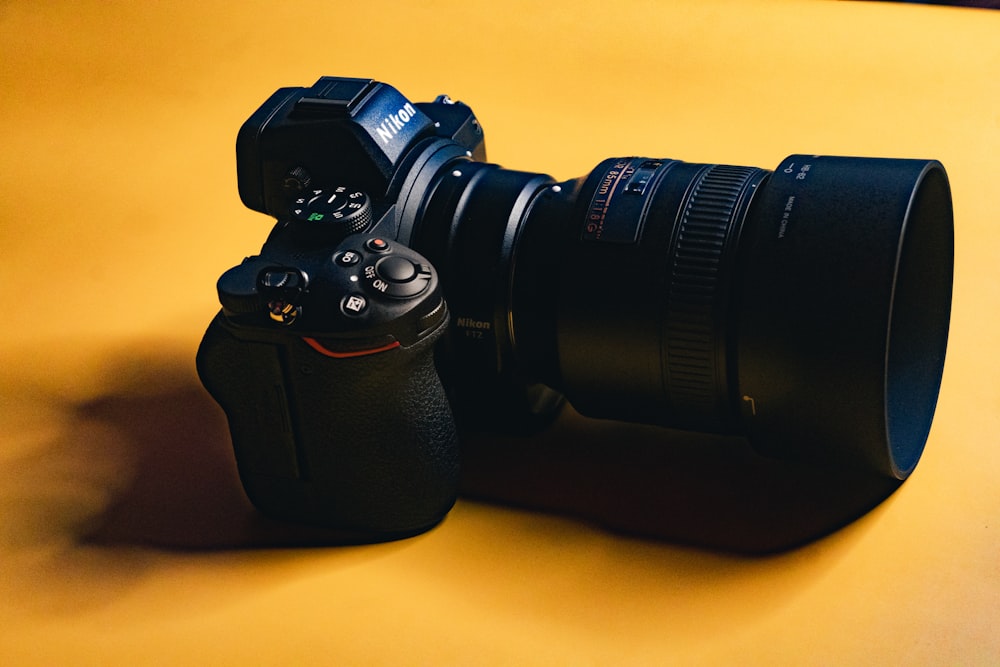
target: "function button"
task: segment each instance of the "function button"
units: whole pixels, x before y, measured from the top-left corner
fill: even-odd
[[[367,241],[365,245],[370,250],[374,252],[384,253],[389,251],[391,245],[384,238],[376,237]]]
[[[361,255],[354,251],[349,250],[347,251],[339,252],[334,257],[334,261],[337,265],[346,267],[358,264],[361,260]]]
[[[377,275],[381,278],[391,283],[404,283],[413,280],[418,274],[418,270],[414,263],[404,257],[396,256],[391,256],[380,259],[375,266]]]
[[[341,309],[345,314],[354,316],[361,315],[367,309],[368,305],[367,299],[363,295],[357,294],[349,294],[342,299],[341,304]]]

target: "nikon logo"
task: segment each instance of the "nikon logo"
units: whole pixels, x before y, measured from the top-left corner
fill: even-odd
[[[388,114],[376,129],[377,134],[384,144],[388,144],[405,126],[415,115],[417,110],[408,102],[395,113]]]
[[[470,329],[487,330],[491,329],[491,323],[488,321],[477,320],[469,317],[458,317],[456,323],[457,326],[463,328]]]

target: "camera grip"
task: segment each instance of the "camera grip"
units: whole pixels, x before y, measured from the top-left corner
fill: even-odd
[[[402,537],[425,531],[440,521],[455,502],[458,483],[458,445],[452,412],[434,364],[433,345],[446,327],[447,320],[415,344],[360,356],[327,357],[297,337],[265,339],[234,330],[221,313],[209,326],[198,353],[197,363],[202,382],[227,414],[241,481],[249,498],[262,513],[278,519],[323,526],[341,531],[349,540],[372,541]]]

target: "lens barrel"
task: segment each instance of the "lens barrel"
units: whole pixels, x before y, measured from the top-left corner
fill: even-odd
[[[736,379],[732,376],[728,340],[734,326],[732,310],[740,236],[749,205],[766,172],[760,169],[632,158],[605,162],[590,177],[575,207],[576,229],[569,229],[558,300],[557,332],[561,382],[571,403],[584,414],[696,430],[731,432],[736,426],[731,405]],[[620,215],[620,209],[633,209],[633,214]],[[651,169],[647,180],[642,170]]]
[[[557,184],[545,175],[511,171],[461,158],[435,167],[412,218],[413,244],[441,269],[454,319],[447,363],[461,407],[455,410],[494,426],[518,413],[543,414],[558,403],[549,387],[562,393],[582,415],[747,436],[758,451],[779,457],[859,467],[903,479],[914,469],[929,432],[942,374],[950,313],[953,261],[953,219],[945,168],[935,161],[792,155],[774,170],[634,157],[606,159],[587,176]]]

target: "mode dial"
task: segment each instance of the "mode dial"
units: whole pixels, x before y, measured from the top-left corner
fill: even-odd
[[[321,227],[327,226],[345,235],[364,231],[372,221],[371,203],[366,193],[341,186],[332,188],[308,190],[293,200],[291,213],[295,219]]]

